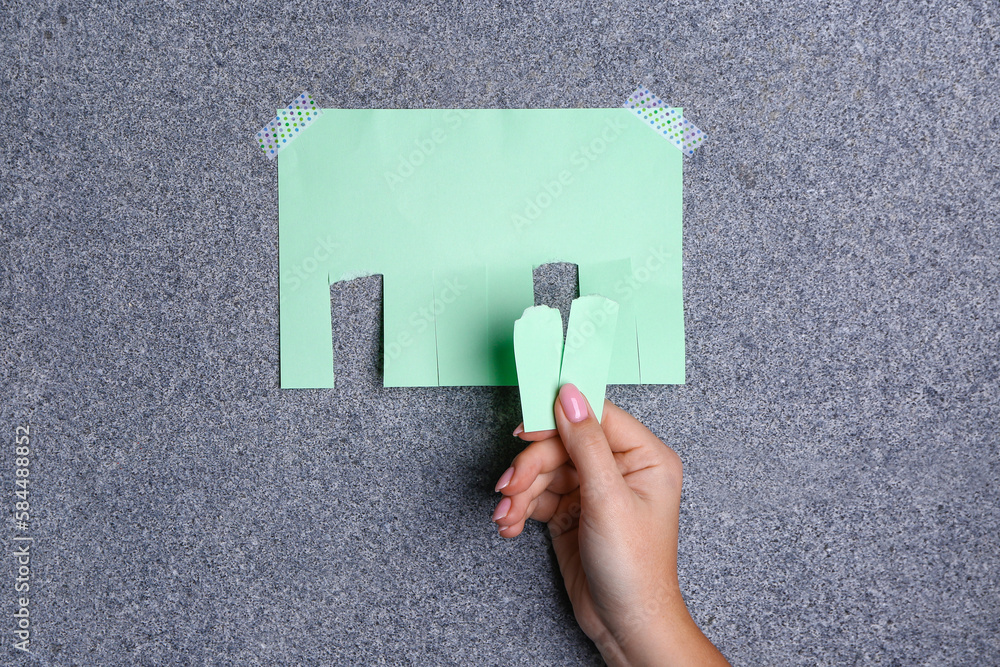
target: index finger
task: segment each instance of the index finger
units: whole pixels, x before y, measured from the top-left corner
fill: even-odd
[[[532,442],[548,439],[558,435],[558,430],[554,429],[526,432],[524,430],[524,425],[522,421],[515,429],[513,435],[525,441]]]

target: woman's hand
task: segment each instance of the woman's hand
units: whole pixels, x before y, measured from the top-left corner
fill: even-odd
[[[564,581],[580,627],[596,644],[609,664],[638,665],[728,665],[725,659],[696,626],[683,601],[677,577],[677,547],[682,468],[679,456],[633,417],[607,400],[604,405],[603,425],[597,421],[584,396],[571,383],[562,387],[554,408],[558,431],[521,432],[520,428],[514,433],[530,443],[498,481],[497,488],[503,495],[494,515],[501,536],[511,538],[521,533],[527,518],[547,522]]]

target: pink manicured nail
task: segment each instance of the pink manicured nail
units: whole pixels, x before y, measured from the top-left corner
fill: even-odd
[[[570,422],[577,423],[583,421],[588,415],[588,409],[586,401],[580,391],[572,384],[567,383],[560,388],[559,397],[563,410]]]
[[[517,436],[524,432],[523,424],[521,424],[517,426],[513,432],[513,436]]]
[[[507,486],[510,482],[514,473],[514,467],[509,467],[503,474],[499,480],[494,490],[498,492]]]
[[[504,518],[509,511],[512,503],[510,498],[504,497],[498,504],[493,515],[492,520],[495,522]]]

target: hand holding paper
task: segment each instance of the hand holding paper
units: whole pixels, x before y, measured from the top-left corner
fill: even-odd
[[[679,456],[632,416],[609,402],[603,424],[593,417],[594,409],[571,383],[562,386],[553,407],[558,433],[522,433],[521,437],[530,442],[501,477],[496,487],[503,495],[493,517],[503,538],[519,536],[529,518],[547,523],[553,546],[574,611],[583,631],[594,640],[608,664],[727,666],[726,660],[697,627],[684,603],[677,572],[677,554],[682,468]]]

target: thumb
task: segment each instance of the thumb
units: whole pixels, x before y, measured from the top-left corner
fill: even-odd
[[[567,383],[561,387],[554,409],[556,423],[562,442],[579,475],[581,497],[601,498],[620,492],[625,483],[620,473],[607,439],[585,396],[572,384]]]

